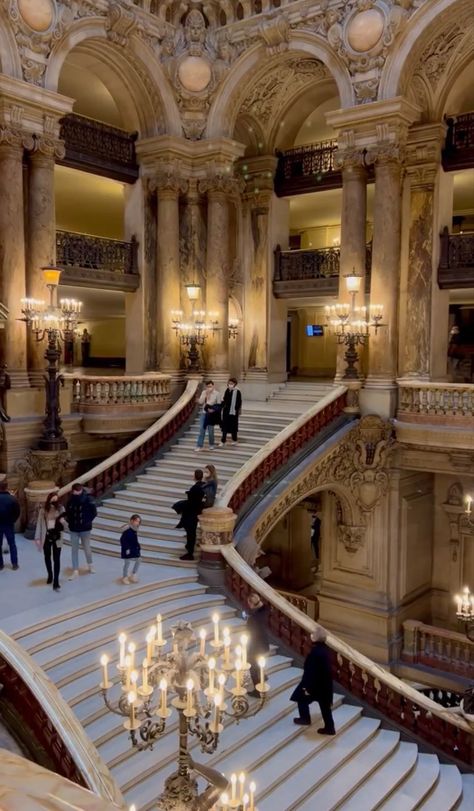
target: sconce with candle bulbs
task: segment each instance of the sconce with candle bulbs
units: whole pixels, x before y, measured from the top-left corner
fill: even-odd
[[[474,522],[472,518],[472,506],[473,498],[470,494],[465,497],[465,512],[467,524],[471,526],[474,525]]]
[[[456,595],[454,599],[456,603],[456,616],[460,623],[464,625],[465,634],[469,640],[474,642],[474,595],[471,595],[469,588],[466,586],[463,590],[461,595]]]
[[[215,788],[208,794],[209,802],[198,793],[197,782],[190,771],[211,775],[212,770],[193,762],[189,753],[188,736],[196,737],[202,752],[210,754],[216,751],[226,721],[253,717],[264,705],[270,688],[265,678],[265,658],[259,658],[259,681],[254,687],[260,697],[252,703],[248,695],[248,672],[251,666],[247,658],[248,636],[242,633],[237,644],[232,645],[230,629],[224,628],[221,633],[219,614],[213,614],[212,619],[213,632],[208,642],[206,630],[201,628],[197,636],[190,623],[181,621],[171,627],[171,638],[165,639],[162,618],[160,614],[145,636],[143,665],[136,669],[137,646],[122,633],[118,637],[119,649],[116,667],[119,677],[115,682],[109,678],[109,658],[105,653],[100,657],[101,671],[100,686],[106,708],[122,717],[133,747],[139,751],[151,749],[165,732],[168,720],[176,710],[178,717],[179,745],[176,772],[166,779],[164,791],[158,801],[157,809],[170,810],[176,797],[176,808],[181,808],[184,801],[190,809],[221,808],[255,810],[255,786],[251,783],[246,792],[240,779],[238,797],[231,779],[217,797]],[[111,699],[110,692],[115,686],[120,690],[115,702]],[[216,787],[223,776],[217,774]]]

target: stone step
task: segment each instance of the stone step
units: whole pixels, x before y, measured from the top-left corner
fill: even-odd
[[[434,787],[439,777],[440,767],[438,757],[435,755],[419,753],[414,769],[410,775],[378,808],[382,811],[413,811]]]
[[[441,764],[437,783],[433,789],[429,794],[417,807],[417,811],[452,811],[461,798],[463,786],[461,774],[455,765]]]
[[[156,512],[151,512],[141,509],[140,514],[142,521],[142,525],[140,529],[139,535],[142,536],[142,528],[151,527],[175,527],[178,517],[174,511],[171,511],[170,515],[162,515]],[[98,509],[98,520],[110,520],[114,522],[114,527],[117,522],[121,526],[127,526],[131,514],[130,509],[119,505],[109,506],[107,501],[107,506],[100,506]]]
[[[456,811],[471,811],[474,807],[474,773],[462,774],[463,796],[459,803],[456,807]]]
[[[398,787],[410,776],[416,765],[418,754],[418,747],[414,744],[402,742],[393,754],[370,776],[365,780],[360,788],[351,794],[349,798],[337,807],[342,811],[367,811],[378,808],[387,797],[397,791]]]

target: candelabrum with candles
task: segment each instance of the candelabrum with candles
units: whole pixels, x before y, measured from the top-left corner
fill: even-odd
[[[465,499],[465,509],[466,521],[469,526],[474,525],[474,521],[472,517],[472,508],[473,496],[467,495]]]
[[[187,352],[188,370],[194,372],[200,371],[200,356],[199,347],[203,346],[208,336],[213,334],[219,329],[218,322],[214,314],[207,313],[203,310],[197,310],[193,309],[192,317],[189,322],[183,321],[183,312],[180,310],[173,310],[171,314],[172,323],[172,327],[180,341],[181,345],[187,348]]]
[[[385,326],[382,322],[383,314],[383,305],[375,305],[355,307],[355,298],[360,289],[362,277],[354,272],[345,277],[347,289],[351,298],[350,303],[343,303],[339,302],[335,305],[324,307],[327,321],[326,325],[336,337],[338,343],[347,346],[344,357],[347,365],[342,379],[359,379],[356,365],[358,358],[357,346],[366,344],[372,329],[375,335],[380,327]]]
[[[50,299],[48,305],[42,300],[27,298],[21,300],[23,319],[32,332],[37,342],[48,341],[44,357],[47,362],[46,372],[44,376],[46,400],[43,434],[39,442],[39,449],[55,451],[68,448],[61,424],[59,390],[64,381],[59,371],[59,364],[61,356],[61,341],[70,340],[74,333],[82,306],[81,302],[71,299],[61,299],[57,305],[57,288],[62,270],[51,266],[42,268],[44,280],[49,292]]]
[[[239,644],[233,646],[229,629],[220,630],[220,617],[214,613],[212,637],[207,644],[205,629],[201,629],[197,638],[191,624],[180,621],[171,628],[171,637],[168,641],[163,637],[162,620],[160,614],[146,636],[146,654],[140,669],[136,667],[137,646],[122,633],[119,637],[118,678],[120,693],[114,701],[109,694],[114,684],[109,678],[109,658],[105,655],[101,656],[102,673],[101,688],[105,704],[110,711],[124,718],[123,724],[135,749],[140,751],[152,748],[165,732],[174,710],[177,714],[179,742],[177,771],[167,778],[164,791],[156,807],[161,811],[179,811],[186,809],[240,809],[255,811],[255,785],[251,784],[248,791],[244,791],[245,777],[236,779],[242,785],[238,792],[233,777],[228,781],[217,772],[193,761],[189,753],[188,738],[195,737],[203,753],[212,754],[217,749],[225,720],[236,721],[254,716],[263,706],[269,689],[265,676],[265,660],[262,656],[258,661],[259,681],[254,686],[259,696],[253,703],[248,696],[248,673],[250,666],[247,656],[248,636],[240,635]],[[204,776],[210,786],[199,796],[195,774]]]
[[[465,632],[467,637],[470,641],[474,641],[474,595],[471,595],[469,588],[466,586],[463,590],[461,595],[456,595],[454,599],[456,603],[456,616],[460,623],[464,625]]]

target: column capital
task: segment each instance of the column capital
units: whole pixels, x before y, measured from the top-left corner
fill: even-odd
[[[26,132],[21,129],[3,123],[0,127],[0,148],[10,149],[22,153],[24,149],[31,150],[34,148],[34,140],[32,134]]]
[[[350,147],[348,148],[338,149],[335,155],[335,166],[341,169],[342,171],[354,176],[362,177],[366,177],[366,150],[356,147]]]
[[[200,193],[216,199],[234,197],[242,194],[245,189],[245,181],[241,178],[235,177],[225,170],[221,171],[218,167],[217,171],[210,172],[206,177],[199,180],[198,187]]]
[[[186,179],[182,177],[178,162],[165,162],[158,164],[155,174],[148,180],[148,187],[150,191],[158,193],[158,197],[163,197],[168,196],[173,197],[186,192],[188,188],[188,183]]]
[[[433,188],[441,163],[441,153],[446,131],[446,124],[435,123],[437,124],[418,125],[410,130],[406,148],[406,165],[407,173],[410,179],[412,188],[427,189]]]
[[[368,147],[365,158],[366,164],[373,164],[377,167],[391,165],[398,168],[402,165],[405,159],[405,144],[395,141],[382,141]]]
[[[34,134],[34,145],[30,155],[33,162],[49,162],[54,163],[56,158],[60,159],[64,158],[66,150],[64,141],[47,135],[38,135]]]

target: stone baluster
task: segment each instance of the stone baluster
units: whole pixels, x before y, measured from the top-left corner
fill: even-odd
[[[12,387],[28,386],[27,367],[27,329],[24,323],[17,320],[22,317],[20,300],[26,296],[25,279],[24,215],[23,182],[23,149],[33,149],[33,139],[20,130],[5,125],[0,127],[0,257],[1,279],[1,301],[9,309],[9,317],[5,328],[2,332],[3,358],[7,365]]]
[[[56,249],[56,229],[55,206],[54,173],[55,159],[64,157],[65,149],[63,142],[47,136],[35,136],[34,149],[29,155],[28,174],[28,203],[26,273],[26,291],[28,296],[43,301],[48,294],[43,280],[41,268],[55,263]],[[31,332],[28,332],[28,365],[31,382],[43,386],[43,371],[45,366],[44,353],[44,345],[37,342]]]
[[[160,369],[167,372],[176,371],[179,367],[180,349],[171,326],[171,311],[180,309],[180,263],[179,240],[179,196],[186,191],[187,183],[180,177],[178,164],[172,163],[163,163],[159,167],[149,187],[156,189],[158,201],[157,212],[158,225],[157,230],[157,290],[158,356]]]

